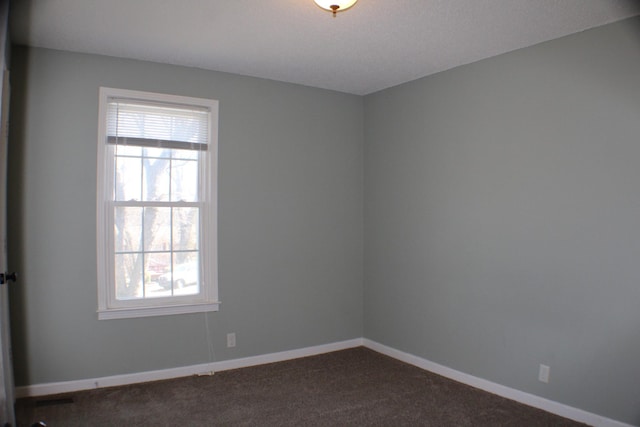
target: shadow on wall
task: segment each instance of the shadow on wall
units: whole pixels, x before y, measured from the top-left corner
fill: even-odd
[[[19,278],[18,282],[9,288],[13,362],[14,360],[14,375],[17,385],[29,384],[29,371],[28,360],[26,356],[29,352],[27,347],[26,300],[30,288],[29,279],[29,273],[24,264],[24,249],[25,232],[23,219],[26,213],[24,207],[25,164],[24,141],[26,129],[24,120],[26,113],[27,79],[22,77],[27,75],[29,67],[27,55],[20,55],[12,54],[10,66],[11,87],[9,141],[8,148],[7,193],[7,251],[9,271],[18,271]]]

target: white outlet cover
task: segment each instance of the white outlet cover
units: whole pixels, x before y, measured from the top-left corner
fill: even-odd
[[[227,335],[227,347],[235,347],[236,345],[236,334],[234,333],[230,333],[228,334]]]
[[[539,375],[538,379],[542,382],[547,383],[549,382],[550,368],[548,365],[540,364],[539,371]]]

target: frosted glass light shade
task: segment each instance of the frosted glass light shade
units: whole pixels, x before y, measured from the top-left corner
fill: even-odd
[[[340,12],[345,10],[353,6],[358,0],[314,0],[317,5],[322,8],[326,10],[331,11],[335,15],[336,12]]]

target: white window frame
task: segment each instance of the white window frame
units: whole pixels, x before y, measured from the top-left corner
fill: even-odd
[[[99,114],[97,162],[97,252],[98,318],[102,320],[214,311],[219,310],[218,291],[217,236],[217,159],[218,101],[207,99],[101,87],[99,91]],[[203,107],[210,110],[209,142],[204,161],[200,161],[201,167],[207,168],[207,173],[200,175],[208,178],[201,195],[202,200],[199,229],[200,283],[199,293],[195,295],[158,298],[146,298],[124,301],[115,299],[114,258],[115,254],[113,238],[114,222],[113,214],[115,202],[107,199],[113,194],[113,164],[112,144],[107,144],[107,106],[110,98],[119,98],[189,106]]]

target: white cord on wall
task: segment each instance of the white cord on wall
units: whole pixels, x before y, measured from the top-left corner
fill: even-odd
[[[208,312],[204,312],[205,329],[208,348],[209,362],[211,363],[215,362],[215,353],[211,335],[210,331],[209,324]]]

